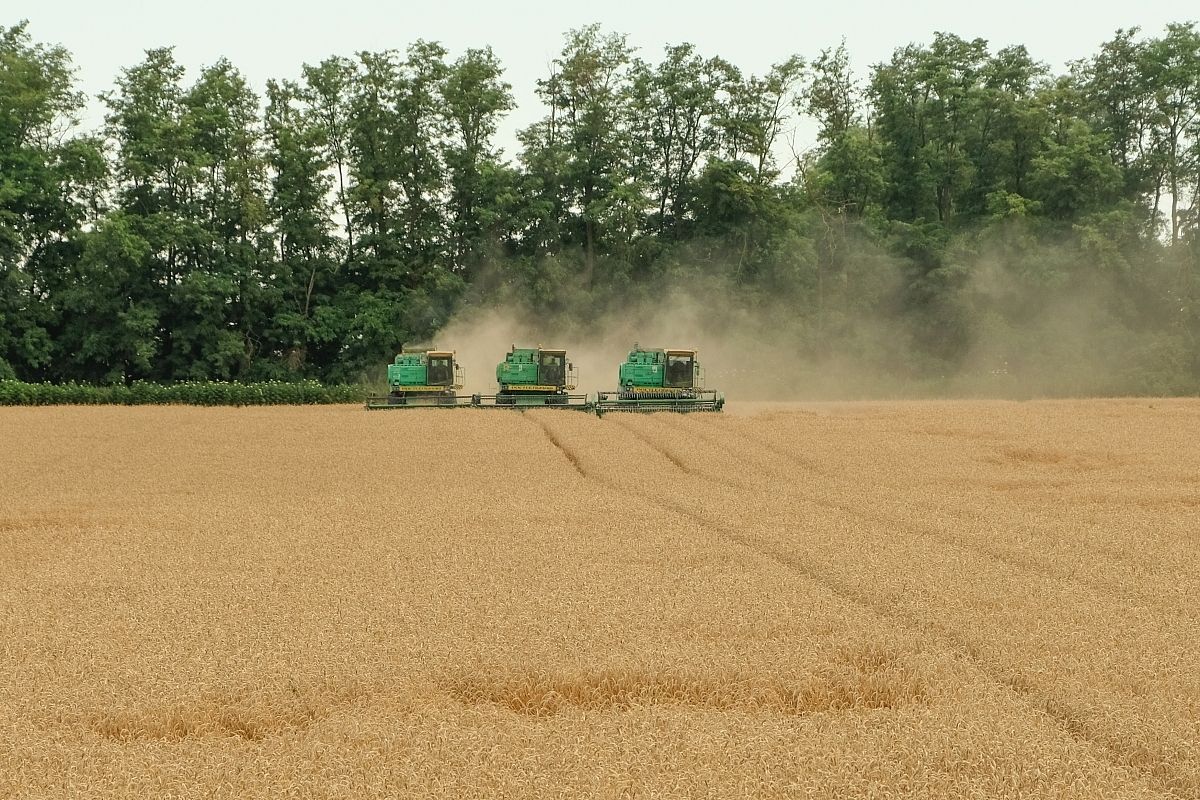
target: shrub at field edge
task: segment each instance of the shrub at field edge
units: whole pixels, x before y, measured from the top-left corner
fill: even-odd
[[[365,396],[365,388],[355,385],[323,385],[315,381],[290,382],[272,381],[257,383],[212,382],[204,381],[161,384],[138,381],[126,386],[100,386],[73,383],[59,384],[36,384],[0,379],[0,406],[81,405],[127,405],[168,404],[220,406],[329,404],[361,402]]]

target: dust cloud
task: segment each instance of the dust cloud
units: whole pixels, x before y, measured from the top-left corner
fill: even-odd
[[[494,393],[496,365],[511,346],[565,348],[578,371],[577,394],[617,389],[617,368],[632,347],[697,349],[708,388],[723,391],[730,400],[778,402],[938,398],[1029,399],[1043,397],[1191,394],[1198,390],[1200,368],[1177,324],[1136,307],[1137,296],[1117,276],[1079,263],[1080,253],[1038,247],[1013,257],[1001,241],[959,259],[957,284],[928,306],[914,305],[910,294],[914,279],[912,267],[873,248],[860,250],[841,274],[826,278],[824,306],[814,303],[813,281],[776,290],[739,288],[723,268],[656,279],[626,289],[591,292],[576,276],[554,281],[556,293],[541,311],[534,311],[521,286],[480,283],[483,288],[435,335],[436,346],[455,350],[464,368],[467,392]]]
[[[661,302],[642,302],[619,313],[600,313],[569,320],[540,317],[514,304],[491,308],[471,307],[460,312],[436,336],[437,347],[454,349],[465,372],[466,392],[492,393],[496,390],[495,367],[512,346],[564,348],[578,372],[578,393],[618,389],[618,368],[633,347],[694,349],[705,372],[705,388],[720,390],[733,399],[776,401],[873,397],[904,389],[900,384],[872,374],[842,357],[815,360],[802,354],[794,344],[800,322],[784,310],[734,304],[718,297],[714,303],[697,297],[689,290],[676,289],[665,292]]]

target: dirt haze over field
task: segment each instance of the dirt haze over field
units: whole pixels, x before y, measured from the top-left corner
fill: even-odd
[[[618,367],[636,343],[645,347],[695,349],[706,372],[706,385],[736,399],[785,401],[837,397],[852,399],[900,392],[901,382],[867,372],[842,358],[831,357],[818,366],[782,342],[781,327],[773,325],[770,316],[747,309],[725,308],[717,313],[681,293],[658,310],[610,315],[584,329],[525,316],[508,309],[468,309],[449,323],[436,337],[437,346],[454,348],[466,372],[468,391],[490,394],[496,390],[495,367],[512,345],[564,348],[579,371],[579,391],[587,392],[617,389]]]
[[[1200,798],[1200,531],[1200,400],[731,404],[729,414],[597,416],[566,410],[423,409],[369,412],[357,407],[61,407],[0,409],[0,797],[565,797]]]
[[[520,312],[517,307],[464,309],[435,336],[436,346],[455,349],[466,371],[468,392],[495,393],[495,366],[512,345],[566,348],[580,375],[580,392],[615,390],[619,365],[633,346],[696,348],[710,388],[721,390],[732,400],[774,401],[913,399],[930,397],[1024,399],[1082,394],[1137,393],[1145,384],[1140,371],[1154,372],[1164,351],[1133,332],[1114,327],[1100,295],[1070,296],[1048,303],[1017,328],[1005,327],[989,317],[976,333],[960,365],[922,379],[904,373],[914,347],[911,330],[898,318],[865,317],[853,323],[853,340],[836,342],[819,357],[800,345],[817,334],[784,305],[725,304],[720,298],[708,303],[683,290],[671,292],[663,303],[634,304],[623,311],[600,315],[585,325]],[[1166,383],[1151,393],[1173,393],[1171,380],[1184,379],[1178,364],[1161,374]]]
[[[1177,286],[1166,293],[1179,299],[1164,306],[1150,283],[1170,284],[1171,265],[1131,253],[1104,264],[1067,243],[1036,239],[1022,223],[1015,221],[946,256],[942,267],[921,269],[859,234],[842,241],[841,267],[819,275],[811,253],[780,254],[776,266],[752,280],[743,275],[738,257],[722,248],[681,251],[678,264],[651,275],[589,283],[585,270],[549,259],[543,277],[531,278],[514,262],[490,263],[474,281],[459,311],[436,333],[437,346],[456,349],[466,369],[471,392],[494,393],[496,364],[511,345],[565,347],[579,368],[581,390],[614,390],[618,366],[632,346],[696,348],[707,371],[707,387],[724,391],[731,400],[771,401],[1146,396],[1193,396],[1200,392],[1200,367],[1193,342],[1194,314]],[[1130,284],[1132,274],[1141,275],[1146,285]]]

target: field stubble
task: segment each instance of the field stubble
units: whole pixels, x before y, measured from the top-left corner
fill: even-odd
[[[771,405],[726,415],[605,417],[559,412],[419,411],[369,415],[356,408],[60,408],[0,410],[0,796],[712,796],[1200,797],[1200,575],[1195,554],[1200,503],[1200,402],[1132,401]]]

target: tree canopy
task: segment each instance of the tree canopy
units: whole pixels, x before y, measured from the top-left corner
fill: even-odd
[[[1156,34],[1120,29],[1092,55],[1055,74],[1025,49],[937,32],[856,76],[844,42],[807,57],[785,53],[761,76],[683,42],[646,59],[622,35],[591,26],[569,32],[536,90],[542,117],[518,133],[519,151],[507,159],[496,144],[498,126],[515,103],[501,63],[486,46],[454,56],[436,42],[416,41],[404,49],[336,56],[303,68],[300,80],[269,80],[261,94],[225,59],[188,76],[170,48],[149,50],[100,96],[106,111],[102,129],[85,131],[70,53],[32,40],[25,24],[0,29],[0,378],[127,384],[137,380],[359,380],[405,343],[430,337],[466,304],[501,304],[581,326],[675,286],[694,286],[703,297],[789,321],[778,332],[788,347],[816,362],[835,355],[893,374],[922,380],[969,369],[1043,378],[1058,392],[1197,392],[1200,377],[1200,29],[1182,22]],[[1114,365],[1100,382],[1087,374],[1086,360]],[[816,131],[810,147],[795,144],[797,127]]]

